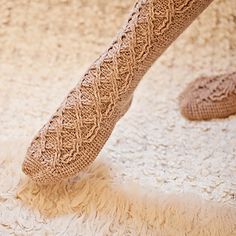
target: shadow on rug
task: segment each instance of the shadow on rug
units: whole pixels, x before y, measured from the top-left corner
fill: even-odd
[[[18,188],[17,198],[23,201],[25,205],[31,206],[31,208],[39,210],[42,215],[52,220],[61,216],[61,224],[64,224],[64,219],[72,215],[78,219],[77,223],[79,228],[79,232],[83,232],[87,235],[126,235],[219,235],[235,235],[236,223],[236,209],[220,204],[205,201],[193,194],[179,195],[160,193],[154,192],[150,189],[142,189],[132,182],[124,185],[116,183],[113,174],[112,168],[100,161],[97,161],[82,173],[69,181],[50,186],[41,186],[28,180]]]

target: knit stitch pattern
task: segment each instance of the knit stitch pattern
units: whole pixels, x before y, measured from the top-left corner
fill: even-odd
[[[181,0],[177,1],[169,0],[139,0],[135,5],[125,26],[117,36],[110,47],[94,62],[85,74],[81,82],[71,90],[66,98],[48,122],[39,132],[34,138],[27,152],[26,158],[23,164],[23,171],[35,181],[43,184],[56,182],[74,175],[92,163],[100,151],[111,134],[116,123],[125,112],[135,90],[140,80],[153,63],[183,31],[213,0]]]
[[[180,106],[181,112],[187,119],[194,120],[207,120],[215,118],[225,118],[231,115],[236,114],[236,72],[231,73],[219,75],[216,76],[200,77],[188,85],[187,87],[180,96]]]

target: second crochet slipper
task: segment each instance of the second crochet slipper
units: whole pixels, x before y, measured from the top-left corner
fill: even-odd
[[[231,115],[236,114],[236,72],[228,74],[224,74],[211,77],[200,77],[194,81],[189,84],[179,97],[180,109],[183,116],[190,120],[207,120],[217,118],[225,118]]]

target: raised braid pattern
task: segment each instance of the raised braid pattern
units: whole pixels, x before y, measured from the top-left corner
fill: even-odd
[[[236,72],[228,73],[215,76],[201,77],[198,78],[189,84],[184,91],[180,94],[180,106],[181,112],[187,119],[194,120],[207,120],[215,118],[225,118],[231,115],[236,114]]]
[[[51,118],[47,124],[42,128],[33,140],[27,152],[26,158],[23,164],[23,171],[36,181],[42,183],[55,182],[74,175],[87,166],[94,160],[109,137],[116,123],[128,108],[134,91],[140,80],[153,63],[165,50],[184,30],[213,0],[139,0],[135,5],[126,24],[109,47],[92,65],[88,70],[81,81],[68,95],[61,106]]]

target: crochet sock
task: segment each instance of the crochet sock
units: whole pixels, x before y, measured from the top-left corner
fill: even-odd
[[[66,98],[60,107],[34,138],[29,148],[22,168],[24,172],[37,182],[43,184],[55,182],[73,176],[93,162],[109,137],[116,123],[123,114],[128,105],[134,91],[140,80],[153,63],[165,50],[184,30],[213,0],[139,0],[135,5],[125,26],[110,46],[91,66],[85,74],[81,81],[75,88],[71,90]]]
[[[233,114],[236,114],[236,72],[229,74],[225,74],[212,77],[201,77],[190,83],[180,96],[179,98],[180,106],[181,113],[188,119],[193,120],[207,120],[215,118],[225,118]]]

